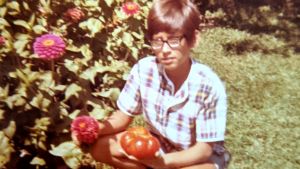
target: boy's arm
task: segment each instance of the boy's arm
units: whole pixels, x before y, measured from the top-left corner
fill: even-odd
[[[156,157],[152,159],[146,159],[139,161],[141,162],[148,166],[150,166],[156,168],[162,168],[166,169],[171,168],[177,168],[190,166],[203,163],[207,163],[209,159],[212,154],[212,147],[213,143],[209,143],[199,142],[193,146],[185,150],[169,153],[163,155],[159,157]]]
[[[120,132],[126,129],[131,122],[133,118],[133,117],[128,115],[124,113],[119,110],[118,110],[115,112],[105,120],[104,121],[99,123],[100,130],[99,131],[99,136],[104,135],[116,133]]]

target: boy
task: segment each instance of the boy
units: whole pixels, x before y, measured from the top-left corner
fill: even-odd
[[[155,0],[149,14],[147,19],[148,25],[148,37],[155,56],[149,56],[142,59],[133,66],[128,79],[118,99],[117,104],[119,109],[106,120],[99,124],[100,128],[99,137],[95,144],[92,147],[90,151],[95,160],[108,164],[117,168],[129,169],[158,168],[211,169],[224,168],[222,158],[223,151],[217,155],[215,149],[224,139],[226,120],[226,96],[224,87],[221,81],[218,77],[210,68],[197,62],[190,57],[190,50],[197,45],[198,29],[200,22],[199,18],[200,14],[195,5],[188,0]],[[161,145],[160,156],[149,159],[141,160],[134,159],[121,152],[119,141],[121,135],[131,122],[134,115],[142,114],[149,130],[159,140]]]

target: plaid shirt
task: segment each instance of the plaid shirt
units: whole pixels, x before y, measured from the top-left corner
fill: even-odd
[[[174,94],[174,85],[167,76],[162,66],[158,63],[155,57],[150,56],[140,60],[132,69],[125,85],[117,101],[118,108],[123,112],[131,116],[138,115],[142,113],[151,133],[155,135],[160,140],[162,148],[164,152],[179,151],[190,147],[197,142],[211,142],[224,140],[226,120],[226,98],[225,89],[221,81],[215,73],[208,67],[193,60],[189,75],[178,91]]]

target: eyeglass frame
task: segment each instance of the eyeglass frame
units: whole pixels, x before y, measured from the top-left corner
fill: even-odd
[[[185,36],[183,35],[179,36],[177,36],[173,37],[169,38],[166,40],[159,39],[157,40],[150,40],[150,45],[152,49],[152,50],[157,51],[161,51],[165,43],[167,43],[167,44],[170,48],[174,50],[179,48],[181,46],[181,42],[184,37],[185,39]],[[170,46],[169,40],[171,39],[173,38],[173,41],[176,37],[178,39],[178,43],[176,47],[175,47],[171,45]],[[153,42],[155,42],[153,41],[162,42],[161,46],[158,48],[154,48],[153,46]]]

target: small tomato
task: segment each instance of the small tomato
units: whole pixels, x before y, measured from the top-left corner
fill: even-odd
[[[120,144],[124,151],[129,155],[131,155],[139,159],[149,158],[154,157],[156,152],[159,150],[160,146],[159,141],[155,137],[150,134],[148,130],[143,127],[132,127],[127,130],[121,137]]]

